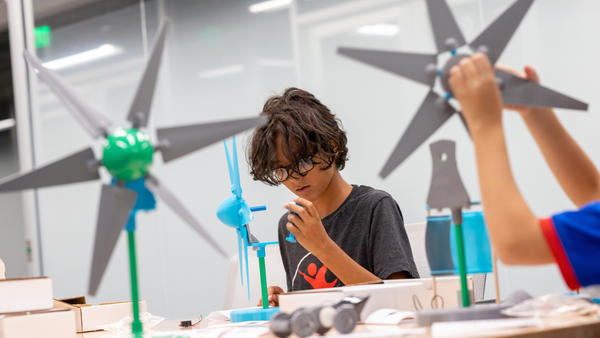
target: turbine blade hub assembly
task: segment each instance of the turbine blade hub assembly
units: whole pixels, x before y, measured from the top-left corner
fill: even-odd
[[[148,173],[153,160],[154,149],[147,134],[137,129],[130,128],[128,129],[118,129],[108,135],[104,143],[103,160],[103,164],[115,179],[123,181],[133,181],[146,176]]]

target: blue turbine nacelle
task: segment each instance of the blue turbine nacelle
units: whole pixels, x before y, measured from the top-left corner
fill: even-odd
[[[238,228],[245,225],[249,223],[253,220],[252,209],[247,205],[245,201],[241,200],[234,195],[232,195],[223,201],[220,205],[217,211],[217,216],[219,220],[229,227]]]

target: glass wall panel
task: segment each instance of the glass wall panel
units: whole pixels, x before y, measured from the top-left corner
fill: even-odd
[[[459,170],[472,199],[480,199],[472,142],[459,119],[455,116],[385,180],[377,176],[429,89],[418,84],[336,54],[339,46],[434,54],[435,47],[424,0],[296,0],[293,7],[254,13],[248,7],[260,1],[181,0],[175,1],[157,0],[109,11],[52,30],[52,44],[37,51],[45,63],[110,44],[115,47],[116,54],[75,66],[57,70],[79,93],[113,120],[116,126],[127,126],[125,118],[144,65],[144,60],[161,18],[169,17],[172,23],[161,68],[148,131],[154,140],[154,128],[256,116],[267,97],[293,85],[311,91],[338,116],[348,133],[349,161],[342,174],[349,183],[367,185],[389,192],[399,203],[406,223],[425,221],[424,205],[429,188],[431,165],[428,144],[443,138],[457,141]],[[600,31],[594,15],[600,5],[590,0],[548,0],[535,2],[499,62],[520,68],[529,63],[539,70],[545,85],[592,103],[591,115],[558,110],[559,117],[596,163],[600,163],[595,130],[599,117],[593,113],[599,84],[590,73],[600,46],[594,32]],[[224,293],[228,263],[159,200],[157,210],[138,216],[138,248],[141,294],[152,313],[171,318],[189,317],[219,309]],[[99,181],[40,190],[40,213],[45,273],[53,277],[56,298],[86,294],[100,190]],[[232,257],[238,251],[235,232],[218,221],[215,212],[220,202],[231,194],[223,146],[219,143],[166,165],[158,154],[151,170],[176,194]],[[561,191],[519,117],[509,112],[505,118],[509,151],[517,183],[536,214],[541,217],[573,206]],[[102,140],[92,140],[42,82],[38,94],[38,110],[34,122],[37,163],[48,163],[91,145],[99,158]],[[250,205],[267,205],[267,212],[255,214],[252,233],[262,241],[277,241],[277,223],[293,194],[283,187],[273,188],[252,180],[242,151],[247,145],[247,134],[238,136],[244,197]],[[506,0],[447,0],[467,41],[472,40],[513,2]],[[564,290],[564,284],[555,266],[536,268],[501,268],[502,296],[521,288],[535,295]],[[126,243],[121,237],[94,302],[129,300],[129,288]],[[258,285],[253,285],[251,305],[260,298]],[[493,298],[492,287],[488,284],[487,298]],[[103,171],[103,182],[109,182],[109,176]]]

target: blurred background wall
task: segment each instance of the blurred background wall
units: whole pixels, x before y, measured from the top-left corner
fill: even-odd
[[[424,0],[275,0],[275,7],[261,11],[260,0],[87,0],[33,1],[39,41],[36,52],[45,63],[112,44],[117,52],[99,59],[58,69],[58,73],[91,103],[107,114],[119,126],[127,126],[125,118],[144,65],[146,53],[162,17],[168,16],[172,21],[152,111],[151,138],[155,127],[214,121],[258,115],[266,98],[294,85],[312,92],[342,120],[347,133],[350,160],[342,174],[351,183],[368,185],[388,191],[398,201],[407,223],[425,221],[424,205],[429,187],[431,163],[427,144],[440,139],[455,139],[460,173],[472,199],[480,199],[472,144],[459,119],[455,116],[384,181],[377,175],[428,91],[427,87],[337,55],[336,48],[343,46],[427,53],[436,51]],[[545,0],[535,2],[499,62],[518,68],[532,64],[540,73],[543,84],[592,104],[589,113],[558,111],[559,118],[596,164],[600,164],[600,119],[597,112],[600,71],[593,69],[600,47],[599,2],[592,0]],[[228,263],[159,201],[158,210],[138,216],[138,258],[142,296],[153,314],[175,318],[205,315],[221,306]],[[56,299],[86,295],[100,188],[98,181],[39,190],[39,223],[44,275],[52,276]],[[231,193],[222,143],[217,144],[165,166],[157,154],[153,169],[233,256],[237,251],[235,232],[216,219],[216,207]],[[574,207],[560,189],[517,113],[506,113],[505,123],[512,168],[520,189],[534,212],[541,217]],[[32,126],[36,164],[43,165],[92,145],[100,156],[101,142],[90,138],[42,81],[34,97]],[[0,257],[6,261],[8,277],[25,276],[27,255],[19,193],[0,195]],[[283,205],[294,197],[285,187],[274,188],[251,180],[246,163],[241,160],[243,194],[250,205],[267,205],[268,211],[256,214],[252,232],[263,241],[277,241],[276,230]],[[535,295],[567,290],[556,266],[506,268],[500,265],[501,295],[521,288]],[[512,4],[513,0],[447,0],[468,42]],[[121,237],[93,303],[125,300],[130,297],[125,239]],[[8,43],[5,32],[0,35],[0,120],[13,117],[10,87],[6,72]],[[19,171],[14,129],[0,131],[0,177]],[[6,15],[0,6],[0,29],[6,30]],[[493,283],[489,277],[486,298],[493,298]]]

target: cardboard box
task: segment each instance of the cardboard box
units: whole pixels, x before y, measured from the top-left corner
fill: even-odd
[[[98,326],[115,323],[128,316],[132,316],[132,302],[126,302],[102,303],[100,305],[94,306],[87,304],[84,297],[73,298],[60,300],[54,300],[54,308],[67,309],[73,311],[75,314],[76,329],[78,333],[100,330]],[[140,312],[146,312],[146,301],[139,301],[139,308]]]
[[[35,278],[27,278],[5,279],[0,280],[0,314],[9,313],[13,313],[29,311],[47,310],[53,308],[53,299],[52,282],[49,277],[37,277]]]
[[[315,306],[334,303],[348,296],[363,297],[370,296],[361,314],[361,320],[364,321],[371,313],[384,308],[406,311],[418,311],[417,306],[422,306],[423,309],[430,309],[433,302],[433,289],[431,279],[412,279],[375,284],[313,290],[307,290],[289,293],[279,296],[280,312],[291,313],[302,307]],[[438,295],[443,298],[444,308],[459,307],[460,280],[454,276],[450,278],[436,278]],[[472,287],[472,279],[469,283]]]
[[[0,338],[75,338],[77,334],[75,327],[75,318],[72,312],[64,309],[50,309],[52,310],[8,314],[4,315],[0,315]]]

